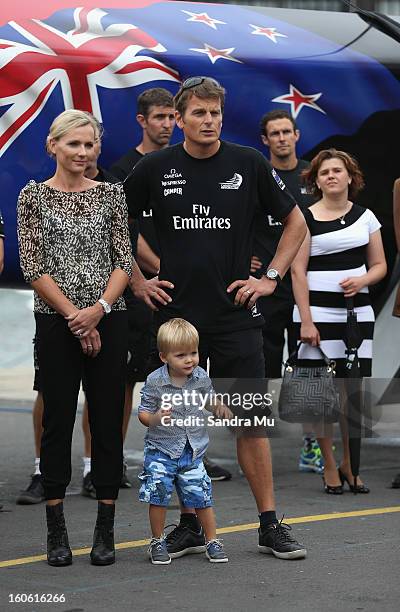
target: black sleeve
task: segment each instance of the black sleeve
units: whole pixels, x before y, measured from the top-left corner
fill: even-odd
[[[110,170],[111,174],[118,178],[121,181],[125,180],[132,170],[136,163],[144,156],[134,148],[133,148],[120,158],[111,166]]]
[[[5,238],[4,222],[3,219],[2,214],[0,209],[0,238]]]
[[[121,181],[122,181],[126,178],[129,173],[129,170],[126,170],[121,163],[121,166],[117,161],[116,163],[112,165],[109,171],[112,175]]]
[[[136,220],[143,211],[150,211],[151,207],[150,200],[150,185],[148,167],[148,158],[142,158],[135,166],[129,175],[125,180],[123,184],[130,218],[131,217]]]
[[[269,214],[278,220],[284,219],[296,205],[296,200],[286,186],[276,171],[269,162],[260,153],[258,169],[258,194],[261,207]]]

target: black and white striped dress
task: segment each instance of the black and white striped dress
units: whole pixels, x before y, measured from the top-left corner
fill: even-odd
[[[311,236],[311,244],[307,278],[309,288],[310,306],[313,321],[320,333],[322,349],[328,357],[336,361],[337,377],[345,377],[346,346],[344,342],[347,314],[343,291],[339,283],[348,277],[366,274],[366,251],[370,235],[382,227],[373,212],[360,206],[354,204],[344,218],[344,224],[338,219],[330,221],[319,221],[314,219],[311,211],[307,209],[304,213]],[[358,353],[359,354],[362,376],[371,376],[373,334],[375,317],[371,304],[368,287],[364,287],[354,298],[354,302],[360,329],[364,339]],[[304,343],[300,348],[299,359],[313,361],[322,359],[319,350]],[[299,336],[301,321],[298,308],[294,306],[293,320]]]

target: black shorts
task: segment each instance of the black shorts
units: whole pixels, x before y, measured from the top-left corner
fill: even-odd
[[[250,419],[253,424],[255,417],[269,417],[271,413],[269,406],[263,401],[257,406],[249,408],[251,404],[250,397],[264,397],[268,392],[268,383],[265,377],[265,366],[261,328],[254,328],[226,333],[201,334],[199,346],[199,365],[207,371],[207,359],[211,363],[209,372],[215,391],[224,395],[224,403],[229,405],[234,415],[241,419]],[[267,437],[269,432],[267,427],[260,425],[240,425],[232,427],[232,431],[239,436]],[[158,327],[153,325],[151,343],[151,355],[149,365],[149,373],[160,367],[162,363],[159,358],[156,342]],[[235,404],[228,402],[228,396],[234,400]],[[249,399],[249,404],[242,400]]]
[[[285,331],[287,331],[288,343],[288,349],[289,355],[296,347],[296,331],[293,322],[293,309],[294,303],[292,299],[287,299],[273,295],[260,298],[257,303],[260,311],[265,319],[265,324],[262,329],[263,337],[266,374],[267,378],[281,378],[282,374],[282,368],[283,354],[285,343]]]
[[[133,385],[137,382],[143,382],[146,377],[150,352],[150,346],[151,328],[153,316],[152,310],[142,301],[135,298],[132,296],[127,302],[128,322],[128,344],[127,367],[127,373],[126,382]]]

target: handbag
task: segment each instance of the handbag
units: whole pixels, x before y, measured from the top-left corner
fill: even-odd
[[[335,385],[335,362],[327,357],[320,347],[318,347],[325,363],[321,366],[301,366],[297,364],[299,348],[303,342],[299,342],[297,347],[284,363],[284,374],[279,399],[278,407],[280,419],[290,423],[305,423],[322,421],[326,423],[333,423],[339,421],[340,407],[339,395]]]

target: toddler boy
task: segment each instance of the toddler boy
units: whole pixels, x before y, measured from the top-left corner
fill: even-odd
[[[205,371],[200,367],[198,350],[199,336],[195,327],[183,319],[175,318],[160,326],[156,340],[160,357],[164,365],[149,375],[141,392],[141,401],[138,411],[139,420],[148,428],[145,438],[144,469],[139,477],[142,481],[139,493],[139,500],[149,503],[149,515],[152,537],[148,553],[152,564],[169,564],[171,560],[167,548],[164,533],[166,512],[174,487],[183,506],[196,509],[197,516],[204,530],[206,539],[206,557],[213,563],[227,562],[228,558],[221,542],[216,537],[216,526],[213,508],[211,481],[206,472],[202,459],[207,449],[209,440],[203,410],[204,406],[218,418],[229,418],[233,416],[229,408],[218,402],[210,379]]]

